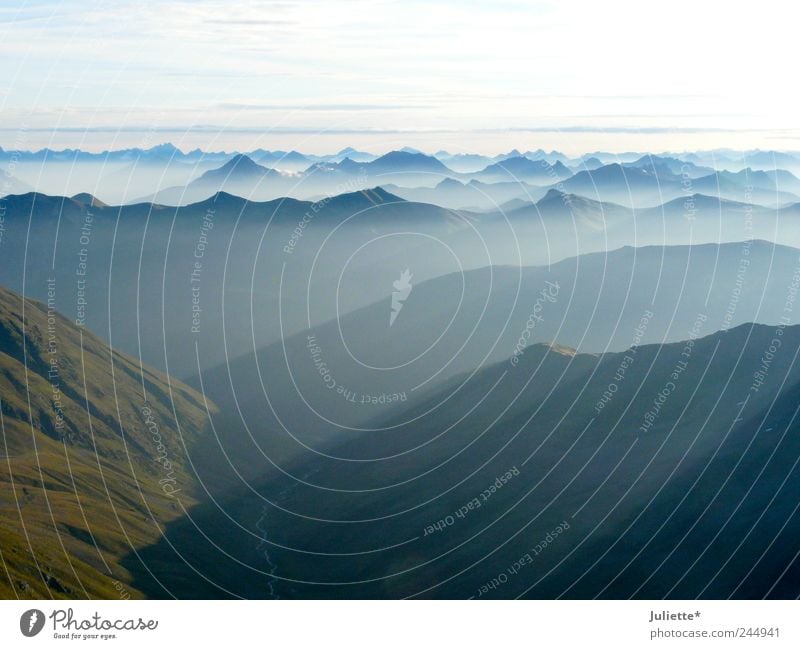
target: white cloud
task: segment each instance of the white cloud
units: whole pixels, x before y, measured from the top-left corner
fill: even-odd
[[[323,128],[395,129],[399,125],[419,129],[495,129],[507,127],[554,127],[561,124],[599,128],[725,128],[746,130],[795,127],[797,93],[787,70],[794,58],[792,4],[765,0],[748,11],[738,11],[728,5],[677,0],[656,5],[626,0],[603,2],[437,2],[378,0],[224,2],[220,0],[122,2],[25,2],[0,8],[0,88],[0,109],[4,120],[26,118],[35,123],[44,110],[57,114],[62,125],[80,126],[84,115],[74,107],[91,107],[93,124],[113,125],[122,111],[129,119],[179,125],[193,112],[208,123]]]

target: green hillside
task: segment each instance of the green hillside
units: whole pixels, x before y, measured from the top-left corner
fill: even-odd
[[[131,575],[119,565],[120,559],[159,539],[163,526],[183,514],[182,506],[194,505],[196,485],[186,461],[186,451],[202,437],[207,416],[202,396],[186,386],[146,367],[142,368],[135,359],[110,350],[97,336],[78,328],[57,313],[56,286],[47,304],[31,301],[0,287],[0,392],[2,435],[0,458],[0,598],[65,598],[142,596],[128,584]]]

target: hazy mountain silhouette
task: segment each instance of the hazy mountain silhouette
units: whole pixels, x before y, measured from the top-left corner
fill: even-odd
[[[348,395],[413,395],[456,374],[524,353],[527,346],[540,342],[555,342],[587,352],[621,351],[633,345],[678,341],[686,338],[699,314],[704,314],[703,335],[753,321],[776,325],[785,314],[787,288],[796,270],[798,250],[757,241],[719,245],[625,248],[607,253],[588,254],[543,267],[520,268],[494,267],[455,273],[416,283],[404,303],[401,316],[389,327],[393,277],[387,273],[385,299],[234,359],[202,372],[203,388],[225,413],[236,413],[234,421],[220,420],[217,428],[231,428],[241,417],[253,432],[290,430],[300,442],[313,446],[332,436],[348,435],[387,407],[386,402],[344,398]],[[318,374],[321,361],[345,393],[330,389]],[[191,385],[200,386],[200,376],[190,379]],[[274,454],[286,452],[283,445],[270,451]],[[322,350],[316,356],[309,348]]]
[[[679,176],[685,178],[697,178],[708,175],[714,172],[714,168],[698,166],[692,162],[669,156],[646,155],[636,160],[623,165],[627,167],[634,167],[646,170],[651,173],[669,178],[671,176]]]
[[[438,242],[465,228],[467,232],[456,249],[480,252],[480,236],[469,228],[470,218],[438,207],[408,202],[378,188],[361,192],[346,193],[315,203],[285,198],[259,204],[221,191],[201,202],[178,208],[147,204],[111,207],[92,204],[86,197],[68,198],[30,194],[6,198],[0,283],[43,300],[47,295],[47,281],[53,274],[65,280],[61,290],[68,317],[78,318],[77,300],[83,297],[86,326],[119,348],[179,377],[197,374],[196,341],[200,344],[200,363],[216,365],[228,355],[237,356],[252,348],[254,332],[262,345],[308,327],[307,290],[313,295],[312,323],[331,319],[340,308],[348,311],[375,301],[385,295],[385,286],[372,278],[385,276],[389,287],[400,267],[412,265],[418,281],[459,268],[454,257]],[[348,264],[347,285],[337,294],[338,274],[329,269],[342,267],[362,243],[367,245]],[[193,306],[201,309],[199,330],[192,336]],[[477,264],[490,262],[485,252],[474,257]],[[85,267],[79,267],[81,250],[85,249]]]
[[[162,203],[168,205],[185,205],[201,201],[218,192],[222,191],[255,200],[264,193],[276,193],[290,184],[288,178],[276,170],[259,165],[246,155],[237,154],[220,167],[207,171],[184,187],[174,187],[161,190],[152,196],[144,198],[141,202]]]
[[[0,170],[0,197],[9,195],[26,193],[32,191],[32,187],[27,183],[7,172],[1,169]]]
[[[522,156],[508,158],[487,167],[481,171],[473,175],[476,179],[486,182],[495,181],[523,181],[541,185],[549,185],[569,177],[573,174],[562,162],[556,161],[553,165],[544,159],[534,160]]]
[[[571,167],[573,174],[582,171],[586,170],[591,171],[600,167],[605,164],[598,158],[594,156],[590,156],[580,161]]]
[[[800,201],[798,196],[782,188],[765,172],[753,172],[745,170],[736,173],[724,171],[715,173],[693,180],[692,189],[697,192],[765,206],[779,206]],[[796,186],[787,182],[788,186]]]
[[[533,201],[544,195],[546,190],[524,182],[505,182],[485,183],[474,179],[466,182],[451,178],[446,178],[433,187],[423,187],[411,188],[394,185],[386,185],[385,189],[406,199],[434,204],[452,209],[483,211],[493,211],[498,209],[502,204],[515,199],[526,201]]]
[[[504,598],[795,598],[799,591],[790,566],[800,546],[795,493],[800,484],[797,409],[800,375],[796,361],[800,327],[782,327],[783,348],[756,384],[764,353],[777,333],[774,326],[745,325],[704,336],[694,326],[685,341],[598,355],[581,354],[555,345],[531,345],[513,367],[505,361],[422,392],[377,414],[369,431],[323,442],[250,490],[232,490],[222,507],[242,528],[223,522],[218,507],[197,506],[191,519],[170,524],[166,536],[193,565],[205,566],[206,583],[172,577],[164,585],[179,596]],[[147,592],[162,593],[144,573],[136,584]],[[163,541],[142,554],[159,556],[167,543]]]
[[[610,164],[591,171],[581,171],[561,183],[557,188],[594,199],[641,209],[651,207],[685,196],[698,193],[731,200],[767,206],[772,206],[798,202],[798,197],[790,192],[778,190],[775,181],[764,172],[752,173],[711,172],[707,175],[682,178],[681,174],[674,171],[674,163],[647,157],[630,165]],[[763,186],[755,184],[760,180]]]

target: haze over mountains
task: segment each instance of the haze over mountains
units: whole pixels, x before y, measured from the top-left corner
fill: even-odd
[[[798,292],[800,274],[800,157],[783,152],[589,153],[574,159],[554,151],[513,151],[497,157],[404,149],[378,155],[347,149],[325,157],[296,151],[187,152],[165,144],[148,150],[1,152],[0,243],[0,371],[5,495],[0,529],[6,576],[0,575],[0,592],[6,597],[106,597],[123,587],[134,597],[796,597],[797,501]],[[170,470],[164,470],[159,443],[169,451]]]
[[[800,136],[795,85],[785,71],[797,57],[795,8],[788,2],[733,6],[707,2],[424,2],[17,0],[0,4],[0,596],[8,612],[0,649],[70,640],[118,640],[115,647],[213,649],[255,643],[275,648],[532,649],[642,649],[682,637],[761,639],[772,649],[798,645],[791,601],[800,601]],[[374,611],[367,600],[494,600],[476,616]],[[341,600],[314,614],[270,600]],[[263,599],[257,616],[232,600]],[[190,624],[177,623],[176,607],[192,610]]]
[[[796,154],[762,151],[646,154],[638,153],[616,154],[597,152],[571,159],[555,151],[514,151],[492,157],[473,154],[451,154],[441,151],[432,156],[409,148],[376,155],[348,148],[330,156],[260,149],[242,153],[191,151],[186,154],[169,143],[150,148],[91,153],[78,150],[25,152],[0,150],[0,167],[8,178],[0,194],[19,193],[25,186],[50,195],[71,195],[87,191],[109,204],[149,201],[170,205],[184,205],[208,198],[220,190],[260,202],[283,196],[311,199],[378,185],[394,184],[408,189],[436,187],[445,179],[492,184],[509,182],[536,187],[535,191],[565,183],[560,189],[600,200],[641,208],[656,205],[685,194],[700,193],[774,207],[798,201],[800,160]],[[445,199],[430,201],[451,208],[474,208],[474,201],[445,205]]]
[[[631,276],[631,260],[612,251],[625,247],[735,243],[726,256],[700,248],[690,258],[708,258],[707,268],[719,267],[720,282],[735,276],[744,240],[765,239],[800,246],[797,208],[777,210],[695,196],[639,212],[550,189],[539,201],[501,213],[468,213],[403,200],[381,189],[347,193],[315,204],[286,198],[260,204],[222,193],[206,201],[177,209],[147,204],[111,208],[87,196],[60,198],[29,194],[4,199],[4,263],[0,270],[0,283],[38,299],[47,299],[47,278],[58,276],[64,308],[113,345],[183,379],[198,373],[193,344],[198,343],[203,366],[213,366],[386,298],[402,269],[412,269],[415,286],[437,277],[494,266],[541,267],[599,252],[600,268],[588,279]],[[477,304],[483,289],[464,293],[464,305]],[[711,270],[687,280],[689,288],[703,284]],[[502,305],[513,295],[496,283]],[[663,265],[663,255],[644,251],[637,259],[652,255]],[[667,276],[684,268],[680,265],[661,272]],[[779,268],[791,266],[786,254]],[[520,306],[524,311],[526,296],[522,292]]]
[[[388,327],[390,297],[241,356],[202,371],[203,388],[225,412],[235,411],[252,430],[287,428],[299,439],[313,445],[320,429],[327,431],[333,421],[340,435],[363,425],[385,407],[385,400],[397,395],[410,397],[459,374],[524,354],[528,344],[556,342],[583,352],[621,352],[634,345],[685,340],[700,313],[705,319],[704,331],[708,333],[752,322],[778,323],[785,314],[787,287],[800,266],[798,250],[756,241],[739,244],[629,248],[571,258],[547,267],[491,267],[443,276],[415,285],[394,324]],[[335,383],[356,395],[385,395],[384,400],[348,399],[320,379],[318,358],[308,349],[320,348],[320,356]],[[189,381],[199,387],[200,376]]]
[[[796,597],[797,585],[788,567],[797,549],[797,502],[791,491],[798,480],[796,435],[797,327],[783,329],[789,352],[777,359],[757,393],[751,390],[755,366],[749,361],[769,348],[775,328],[746,326],[669,345],[645,346],[619,354],[581,355],[562,348],[532,345],[515,368],[505,362],[451,382],[380,416],[372,424],[378,431],[366,431],[314,463],[314,472],[260,486],[259,493],[280,495],[258,513],[263,530],[270,540],[269,558],[292,577],[272,583],[280,596],[351,597],[358,593],[373,597],[613,597]],[[246,572],[258,583],[257,553]],[[603,402],[609,384],[618,386],[613,398]],[[248,509],[247,502],[232,506],[238,514]],[[667,386],[672,390],[662,403],[658,396]],[[213,569],[225,585],[224,568]],[[310,562],[308,552],[326,555]],[[235,541],[214,539],[230,548]]]

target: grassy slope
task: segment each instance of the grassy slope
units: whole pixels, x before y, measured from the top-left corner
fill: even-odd
[[[186,467],[184,444],[191,448],[205,429],[206,412],[201,396],[186,386],[147,368],[141,369],[135,360],[110,350],[103,341],[60,316],[48,313],[46,305],[26,300],[23,309],[22,297],[0,288],[0,397],[2,413],[2,438],[0,442],[0,597],[115,597],[129,592],[133,597],[142,594],[125,585],[131,577],[118,561],[137,549],[156,542],[164,525],[182,515],[181,504],[192,505],[195,485]],[[159,451],[141,410],[148,406],[165,448],[160,454],[175,464],[172,474],[157,459]],[[59,429],[54,401],[54,382],[59,386],[64,423]],[[174,478],[175,497],[166,495],[159,481]],[[51,357],[57,359],[58,376],[53,382],[48,375]],[[54,316],[48,331],[48,315]]]

